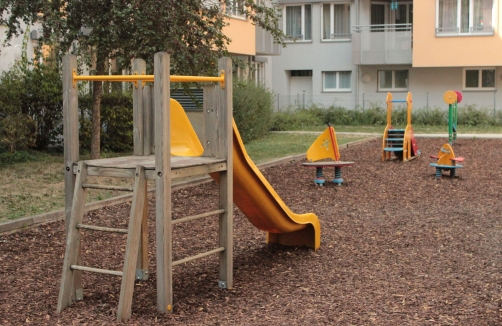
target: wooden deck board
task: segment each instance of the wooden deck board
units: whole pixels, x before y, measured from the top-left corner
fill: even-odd
[[[83,161],[89,166],[94,167],[125,169],[135,169],[139,165],[151,170],[155,170],[155,156],[151,155],[152,156],[127,156],[121,157],[90,160]],[[171,168],[172,170],[203,165],[225,162],[225,159],[220,159],[205,157],[171,157]],[[76,166],[78,162],[74,164]]]

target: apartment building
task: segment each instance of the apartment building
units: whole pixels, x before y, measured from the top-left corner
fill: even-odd
[[[414,108],[433,107],[446,107],[442,97],[445,91],[450,89],[463,91],[463,104],[473,104],[483,108],[494,109],[502,105],[502,67],[500,24],[502,9],[498,0],[339,0],[307,2],[299,0],[277,0],[283,10],[283,29],[289,37],[287,47],[283,49],[281,56],[272,58],[273,63],[272,86],[278,95],[277,109],[293,105],[300,106],[316,103],[324,105],[334,104],[350,108],[358,107],[367,108],[375,104],[384,104],[386,92],[392,92],[395,99],[405,99],[407,91],[413,94]]]

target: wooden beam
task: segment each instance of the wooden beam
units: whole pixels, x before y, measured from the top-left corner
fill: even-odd
[[[219,150],[218,157],[226,158],[227,162],[227,170],[220,173],[219,193],[220,200],[219,207],[224,210],[219,219],[219,245],[226,249],[219,254],[219,286],[223,288],[231,289],[233,285],[233,130],[232,123],[233,119],[232,114],[233,109],[232,88],[232,62],[230,58],[226,57],[219,59],[218,65],[219,71],[224,71],[225,77],[225,83],[224,88],[219,87],[219,105],[218,109],[220,118],[220,125],[216,126],[221,132],[218,146]]]
[[[133,87],[133,133],[134,155],[144,155],[144,127],[143,96],[143,85],[140,79],[137,86]],[[137,73],[139,75],[146,72],[146,62],[141,59],[134,59],[132,65],[132,69],[133,73]]]
[[[119,303],[117,311],[117,319],[120,323],[130,318],[136,271],[137,261],[139,252],[140,242],[142,235],[142,223],[146,198],[146,180],[144,167],[137,166],[135,175],[136,175],[134,187],[133,201],[131,207],[125,255],[125,260],[124,264]]]
[[[65,218],[66,234],[68,234],[68,228],[70,219],[73,196],[75,185],[75,176],[73,172],[73,164],[79,160],[79,132],[78,109],[78,89],[73,87],[72,77],[73,71],[77,69],[77,58],[73,55],[65,55],[63,58],[63,132],[64,144],[64,164],[65,168],[64,172],[65,190]]]
[[[157,251],[156,255],[157,267],[157,306],[159,311],[164,313],[168,312],[172,312],[173,297],[172,292],[172,245],[171,204],[171,183],[170,136],[170,57],[166,52],[155,53],[154,60],[154,71],[155,131],[156,184],[156,245]]]

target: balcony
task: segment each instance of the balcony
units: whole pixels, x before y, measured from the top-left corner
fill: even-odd
[[[399,64],[412,64],[412,24],[386,24],[384,25],[353,26],[352,31],[353,63],[357,65]]]

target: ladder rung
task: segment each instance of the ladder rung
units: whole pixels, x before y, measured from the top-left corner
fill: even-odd
[[[219,209],[217,210],[216,210],[200,214],[191,216],[189,216],[175,220],[172,221],[172,225],[198,219],[214,215],[223,213],[226,211],[223,209]]]
[[[72,265],[69,267],[73,270],[77,270],[93,272],[105,274],[107,274],[119,276],[123,276],[123,272],[121,271],[117,271],[102,269],[89,267],[76,265]]]
[[[404,141],[404,138],[386,138],[387,141]]]
[[[197,259],[205,257],[209,255],[221,252],[222,252],[226,249],[223,247],[219,247],[219,248],[196,255],[172,262],[172,266],[174,266],[191,261]]]
[[[395,152],[399,151],[403,151],[403,149],[401,148],[397,148],[397,147],[395,148],[384,148],[384,151]]]
[[[90,225],[78,224],[76,225],[77,229],[83,229],[101,231],[108,232],[123,233],[127,234],[128,233],[128,229],[124,229],[112,228],[96,226]]]
[[[132,192],[134,189],[131,187],[114,186],[106,185],[101,185],[85,183],[81,186],[84,188],[99,189],[109,190],[124,191]]]

